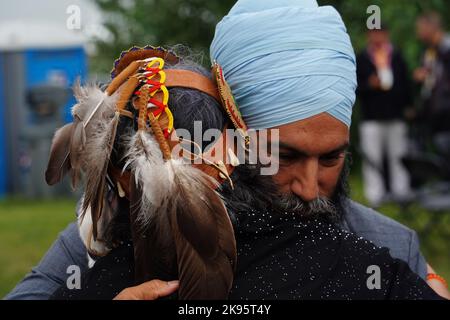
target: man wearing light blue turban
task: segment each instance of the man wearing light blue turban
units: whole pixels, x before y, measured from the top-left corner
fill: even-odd
[[[336,10],[330,6],[319,7],[315,0],[279,0],[275,1],[241,0],[233,7],[228,15],[217,25],[214,39],[211,45],[211,58],[222,66],[245,121],[250,128],[259,129],[275,127],[311,117],[326,112],[350,127],[352,110],[355,99],[356,79],[356,63],[353,48],[342,19]]]
[[[220,64],[244,119],[250,129],[279,129],[280,159],[280,168],[273,178],[282,193],[297,197],[307,203],[324,198],[332,199],[345,169],[346,148],[349,144],[349,131],[356,86],[356,62],[353,48],[345,26],[338,12],[332,6],[319,6],[315,0],[239,0],[218,25],[210,48],[211,60]],[[407,262],[412,270],[425,279],[428,265],[419,251],[418,237],[414,231],[374,211],[346,198],[341,226],[371,241],[381,247],[389,247],[391,255]]]
[[[211,46],[211,59],[222,66],[225,78],[229,84],[247,126],[252,129],[279,129],[280,157],[280,168],[274,178],[283,193],[295,194],[307,203],[321,197],[331,197],[343,168],[345,151],[349,144],[349,129],[356,88],[356,66],[354,52],[344,24],[338,12],[331,6],[319,6],[315,0],[240,0],[218,24]],[[301,157],[302,161],[292,161]]]

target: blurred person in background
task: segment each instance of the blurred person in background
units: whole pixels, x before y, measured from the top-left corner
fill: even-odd
[[[422,58],[422,65],[414,71],[414,79],[422,85],[421,96],[422,103],[421,110],[416,118],[423,123],[428,135],[435,136],[436,134],[450,132],[450,35],[446,34],[443,28],[441,16],[435,12],[427,12],[417,18],[416,25],[416,33],[419,40],[425,44],[426,48]]]
[[[381,29],[369,30],[367,34],[367,47],[357,56],[357,65],[358,93],[360,101],[362,120],[360,124],[360,133],[361,149],[363,157],[363,175],[365,196],[372,206],[377,207],[388,198],[384,180],[383,159],[387,158],[389,169],[389,187],[394,199],[402,200],[408,197],[410,193],[410,181],[408,173],[403,165],[401,160],[407,151],[408,143],[407,135],[408,129],[405,121],[405,115],[411,105],[410,83],[409,83],[407,66],[401,53],[391,43],[389,33],[385,25]]]

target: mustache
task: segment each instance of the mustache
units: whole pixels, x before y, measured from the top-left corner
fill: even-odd
[[[289,213],[298,214],[302,216],[307,217],[320,214],[325,214],[329,215],[334,216],[338,214],[338,210],[336,206],[334,201],[327,197],[321,196],[311,201],[306,202],[297,196],[293,194],[288,195],[280,196],[278,202],[277,200],[277,205],[282,212]]]
[[[251,165],[241,165],[235,168],[232,174],[232,178],[234,182],[234,188],[232,188],[228,181],[221,185],[220,191],[233,222],[240,213],[251,212],[264,212],[269,210],[274,214],[291,212],[296,215],[313,217],[315,215],[325,217],[335,222],[340,221],[345,213],[345,204],[349,194],[348,176],[351,163],[351,156],[347,154],[345,164],[341,172],[335,189],[333,193],[330,197],[320,196],[312,201],[304,201],[299,197],[292,193],[283,195],[278,192],[278,187],[274,182],[271,176],[263,176],[259,174],[258,168]]]

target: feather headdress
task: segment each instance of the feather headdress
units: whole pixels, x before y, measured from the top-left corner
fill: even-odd
[[[107,189],[111,188],[129,200],[131,230],[134,249],[136,282],[140,283],[157,277],[168,278],[178,277],[180,281],[179,298],[184,299],[223,299],[227,297],[232,284],[236,258],[236,246],[232,225],[221,197],[215,190],[218,186],[218,180],[171,153],[174,144],[168,143],[173,134],[173,116],[169,108],[169,98],[166,84],[171,80],[174,87],[183,83],[214,96],[218,100],[219,90],[191,70],[188,74],[178,73],[169,78],[164,69],[164,62],[176,63],[176,56],[160,48],[133,48],[122,55],[115,65],[112,81],[104,92],[97,87],[76,87],[77,104],[72,111],[74,122],[56,131],[45,178],[50,185],[59,182],[66,173],[71,172],[72,185],[76,186],[82,171],[86,182],[82,211],[91,218],[80,222],[85,234],[91,223],[91,237],[84,242],[96,253],[105,254],[108,248],[99,247],[107,221],[113,219],[111,208],[106,201]],[[130,118],[133,124],[126,133],[119,131],[127,138],[117,137],[122,116]],[[113,164],[112,153],[118,143],[122,143],[123,158]],[[123,165],[119,176],[111,174],[120,161]],[[223,176],[230,177],[223,167],[215,166]]]

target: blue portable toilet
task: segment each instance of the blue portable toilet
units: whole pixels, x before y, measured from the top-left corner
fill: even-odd
[[[70,110],[76,100],[71,93],[65,105],[59,109],[55,119],[41,125],[37,122],[40,121],[27,101],[27,94],[34,88],[40,86],[57,86],[71,89],[74,83],[79,77],[82,82],[87,76],[87,56],[84,48],[85,42],[85,37],[60,25],[53,25],[46,22],[32,22],[10,21],[0,24],[0,110],[0,182],[0,196],[6,193],[20,193],[31,188],[36,196],[44,196],[48,194],[50,189],[45,183],[43,176],[45,169],[48,153],[49,146],[41,149],[40,153],[30,152],[30,146],[36,142],[25,143],[32,129],[37,133],[45,135],[46,143],[50,144],[52,134],[43,134],[44,131],[52,132],[58,127],[71,120]],[[32,179],[31,183],[29,176],[37,176]],[[34,170],[34,174],[29,173]]]

